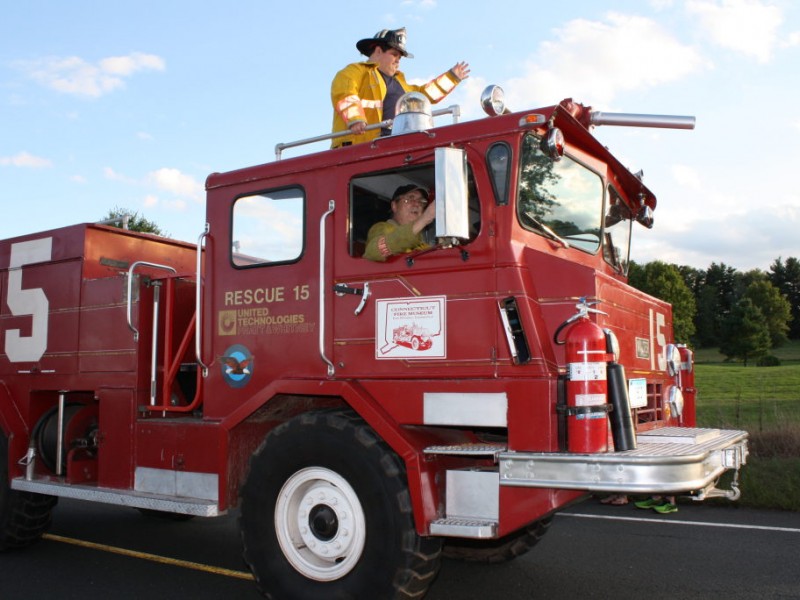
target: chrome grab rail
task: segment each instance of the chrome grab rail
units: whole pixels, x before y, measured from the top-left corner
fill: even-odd
[[[327,219],[335,210],[335,202],[332,198],[329,202],[328,209],[322,216],[320,220],[320,228],[319,241],[320,245],[319,276],[319,351],[321,359],[328,365],[327,372],[329,377],[334,375],[335,369],[333,362],[327,356],[325,352],[325,332],[326,328],[325,315],[326,294],[325,275],[325,268],[326,264],[325,257],[326,242],[325,227]]]
[[[330,133],[290,142],[276,144],[275,148],[276,160],[281,160],[283,150],[299,146],[352,135],[349,130],[338,132]],[[432,116],[441,116],[447,114],[453,114],[453,123],[457,123],[460,116],[460,105],[451,105],[451,106],[433,111]],[[381,128],[391,128],[393,123],[393,119],[388,119],[366,127],[364,131],[369,131]]]
[[[202,283],[202,252],[204,247],[203,242],[209,236],[210,228],[209,223],[206,223],[203,233],[198,237],[197,246],[196,271],[196,298],[195,349],[196,361],[201,368],[203,377],[207,377],[209,368],[202,360]]]
[[[145,261],[137,261],[132,263],[128,270],[127,289],[127,323],[129,328],[134,334],[134,341],[138,343],[139,331],[132,323],[131,306],[132,308],[132,279],[134,270],[138,267],[142,266],[169,271],[176,275],[177,271],[173,267]]]

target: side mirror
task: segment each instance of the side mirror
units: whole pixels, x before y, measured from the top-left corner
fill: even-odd
[[[646,205],[642,205],[639,210],[636,216],[636,221],[644,226],[649,229],[653,228],[654,222],[654,215],[653,211],[650,207]]]
[[[454,148],[435,148],[435,167],[436,235],[437,239],[445,238],[445,243],[457,244],[459,240],[469,240],[468,190],[467,175],[467,162],[465,150]]]

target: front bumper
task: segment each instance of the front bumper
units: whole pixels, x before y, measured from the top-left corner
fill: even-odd
[[[633,450],[592,454],[517,452],[503,452],[498,455],[500,485],[511,486],[552,488],[637,494],[676,494],[691,493],[703,497],[713,490],[716,482],[725,471],[738,469],[745,464],[748,453],[747,431],[669,427],[640,433],[637,437],[637,448]],[[735,494],[726,494],[732,499],[739,498],[737,489]]]

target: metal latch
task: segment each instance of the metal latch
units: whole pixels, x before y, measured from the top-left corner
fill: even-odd
[[[361,301],[354,311],[354,315],[358,316],[363,310],[370,295],[369,283],[365,282],[363,288],[354,288],[345,283],[339,283],[334,285],[334,292],[341,297],[348,294],[361,296]]]

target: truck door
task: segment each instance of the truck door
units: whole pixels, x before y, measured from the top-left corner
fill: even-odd
[[[214,406],[210,414],[226,414],[235,406],[251,401],[258,392],[281,378],[316,376],[325,372],[314,358],[317,353],[318,278],[319,248],[316,236],[311,235],[312,207],[307,189],[301,185],[268,186],[250,191],[223,189],[220,201],[210,197],[209,219],[210,225],[204,296],[209,304],[204,313],[208,324],[204,329],[209,338],[203,342],[203,361],[209,365],[207,411]]]
[[[475,365],[478,355],[485,366],[494,340],[497,306],[484,294],[475,294],[474,290],[492,289],[493,273],[485,262],[487,239],[480,236],[481,210],[477,185],[471,173],[465,184],[469,193],[462,203],[466,209],[469,200],[469,239],[449,247],[416,251],[391,257],[384,262],[370,261],[363,256],[370,226],[391,218],[391,200],[397,188],[412,185],[427,189],[432,200],[442,187],[436,180],[440,170],[430,153],[428,161],[414,166],[387,166],[387,160],[358,165],[360,169],[347,180],[349,206],[336,208],[337,223],[334,268],[333,326],[334,338],[332,348],[337,375],[346,376],[395,376],[417,367],[448,364]],[[423,234],[433,247],[436,238],[435,223]],[[484,340],[480,346],[456,341],[470,337]],[[439,209],[444,200],[437,198],[437,222],[443,219]],[[465,326],[470,311],[481,316]]]

